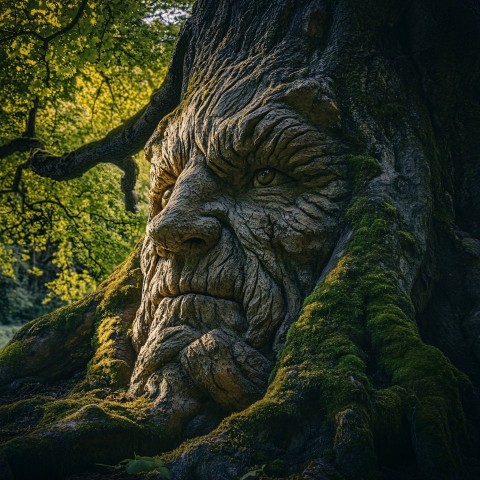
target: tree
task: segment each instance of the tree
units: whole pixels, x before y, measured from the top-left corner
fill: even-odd
[[[102,138],[115,123],[120,123],[136,112],[148,99],[165,74],[179,27],[187,12],[189,2],[177,2],[175,8],[168,2],[97,2],[91,1],[65,2],[43,1],[3,2],[0,8],[0,53],[1,60],[0,89],[2,100],[0,116],[0,147],[1,166],[0,187],[2,225],[0,229],[0,275],[4,305],[0,308],[1,324],[29,320],[65,302],[77,300],[93,290],[125,258],[144,230],[148,184],[146,171],[130,162],[130,176],[141,175],[138,184],[140,206],[133,205],[133,193],[127,195],[130,211],[142,206],[142,211],[138,216],[126,211],[116,187],[120,182],[120,170],[103,165],[70,182],[58,182],[40,177],[28,169],[27,152],[30,148],[47,146],[53,154],[73,150],[86,142]]]
[[[181,33],[166,80],[145,109],[103,139],[58,158],[39,151],[28,164],[37,173],[59,179],[86,170],[98,162],[125,158],[144,146],[151,163],[151,204],[146,239],[92,296],[25,326],[1,354],[0,378],[5,393],[16,399],[0,410],[4,431],[3,460],[19,479],[33,474],[59,478],[94,468],[95,463],[114,463],[134,453],[160,454],[175,478],[349,478],[448,479],[478,478],[478,421],[479,241],[479,115],[479,11],[474,2],[394,1],[223,1],[201,0]],[[74,478],[92,478],[92,472]]]

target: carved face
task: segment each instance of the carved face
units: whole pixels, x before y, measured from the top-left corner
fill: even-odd
[[[142,305],[137,315],[133,336],[138,358],[131,384],[131,392],[136,395],[145,393],[172,410],[172,401],[188,412],[196,411],[202,403],[213,401],[228,410],[242,409],[263,393],[277,351],[283,342],[286,329],[297,316],[304,298],[312,289],[331,254],[340,229],[339,218],[349,193],[346,177],[345,149],[327,127],[312,122],[283,100],[291,97],[277,90],[243,98],[245,91],[238,85],[231,89],[219,89],[207,96],[196,93],[160,125],[147,150],[151,163],[151,210],[142,257],[142,267],[145,279]]]

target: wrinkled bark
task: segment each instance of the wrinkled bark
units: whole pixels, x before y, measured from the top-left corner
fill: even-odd
[[[151,211],[145,242],[92,298],[27,325],[1,354],[0,378],[7,405],[0,409],[5,424],[0,468],[24,479],[34,474],[60,478],[80,472],[76,478],[92,478],[95,463],[113,463],[136,453],[163,455],[175,479],[235,479],[250,471],[253,478],[352,479],[475,479],[480,474],[478,459],[480,429],[478,403],[480,348],[480,180],[479,19],[475,4],[444,1],[238,1],[201,0],[188,21],[180,95],[149,141],[145,152],[152,163]],[[137,142],[144,144],[151,133],[144,131]]]

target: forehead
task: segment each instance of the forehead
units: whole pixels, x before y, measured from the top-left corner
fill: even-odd
[[[318,80],[294,79],[305,74],[301,71],[293,72],[264,71],[265,66],[239,63],[218,72],[204,81],[198,79],[202,74],[192,75],[187,91],[181,103],[174,112],[162,120],[146,148],[147,158],[157,161],[162,157],[162,152],[170,157],[179,159],[191,156],[194,151],[200,152],[205,158],[221,157],[225,155],[248,155],[271,129],[288,120],[288,128],[308,127],[313,132],[318,129],[305,117],[304,113],[322,109],[316,100],[331,96],[326,83]]]

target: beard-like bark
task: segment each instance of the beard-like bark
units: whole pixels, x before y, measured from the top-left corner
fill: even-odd
[[[348,150],[350,197],[335,214],[343,211],[326,258],[311,260],[319,282],[305,301],[298,318],[291,324],[309,288],[299,288],[297,278],[286,293],[277,274],[257,263],[255,254],[246,260],[234,240],[225,243],[213,264],[180,265],[146,241],[142,256],[143,294],[137,254],[89,300],[26,326],[2,354],[0,373],[9,404],[0,411],[6,423],[2,462],[18,479],[49,470],[48,454],[64,462],[52,474],[60,478],[98,463],[112,463],[136,453],[163,453],[175,479],[235,479],[250,471],[273,478],[382,479],[478,478],[479,419],[477,390],[480,354],[480,175],[478,161],[480,152],[478,11],[469,2],[359,2],[207,1],[198,2],[188,27],[192,37],[185,56],[182,102],[187,106],[204,97],[203,122],[194,123],[193,139],[208,138],[210,150],[223,157],[225,145],[232,144],[237,152],[245,155],[239,120],[230,125],[231,138],[221,143],[217,134],[223,115],[230,119],[259,100],[258,93],[294,110],[304,121],[329,134],[326,141]],[[215,279],[226,261],[233,276],[216,285]],[[248,335],[257,315],[262,335]],[[245,280],[259,277],[266,288],[254,288]],[[66,443],[79,446],[70,456],[61,452]],[[304,201],[312,222],[318,209]],[[289,327],[288,335],[274,333],[281,323]],[[193,291],[212,291],[214,300]],[[177,137],[190,137],[191,133],[178,129]],[[220,351],[223,364],[210,361]],[[34,457],[33,468],[22,460]],[[264,290],[272,297],[254,297]],[[148,400],[131,400],[146,393]]]

